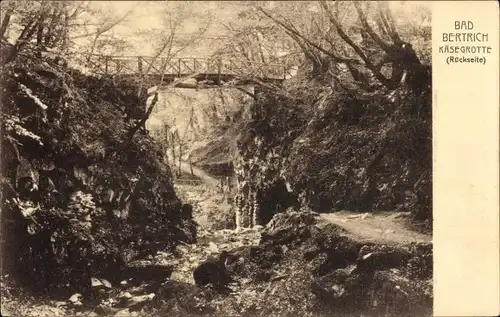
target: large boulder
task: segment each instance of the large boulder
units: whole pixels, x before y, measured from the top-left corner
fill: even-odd
[[[214,309],[208,304],[218,295],[215,291],[209,288],[202,289],[194,285],[171,280],[161,287],[158,292],[152,303],[147,309],[147,311],[155,315],[184,316],[210,316],[210,314],[214,313]]]

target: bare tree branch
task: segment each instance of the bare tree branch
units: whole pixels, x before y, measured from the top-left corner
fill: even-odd
[[[391,54],[392,52],[390,45],[384,42],[375,32],[371,27],[368,22],[366,16],[359,3],[355,2],[353,3],[358,13],[359,18],[363,27],[364,27],[366,31],[379,47],[388,54]]]
[[[402,41],[396,29],[394,20],[391,13],[390,8],[388,5],[387,1],[382,1],[384,2],[378,2],[378,6],[380,15],[382,20],[383,20],[387,27],[389,34],[393,40],[395,42]]]
[[[296,37],[300,38],[306,43],[317,49],[323,53],[331,57],[335,62],[342,63],[356,63],[356,61],[352,59],[343,58],[336,55],[330,51],[327,50],[312,41],[299,32],[290,22],[286,23],[286,24],[281,21],[277,19],[260,7],[258,7],[259,11],[260,11],[269,18],[276,23],[287,30],[288,34],[292,34]],[[296,43],[299,44],[301,43]]]
[[[390,88],[394,87],[393,83],[382,74],[372,62],[368,58],[360,47],[354,43],[344,31],[340,24],[329,9],[328,6],[324,0],[320,0],[320,4],[324,9],[327,13],[329,18],[331,22],[336,28],[339,35],[362,59],[365,63],[366,67],[371,70],[374,75],[381,83]]]
[[[186,41],[180,48],[172,52],[175,38],[177,34],[178,24],[173,21],[172,15],[169,15],[169,28],[170,32],[167,39],[162,45],[150,62],[148,67],[143,74],[145,76],[150,72],[154,64],[163,53],[167,50],[167,53],[165,57],[162,57],[163,62],[162,69],[162,74],[160,82],[160,86],[162,85],[165,70],[172,58],[184,50],[196,43],[203,35],[208,29],[211,23],[211,19],[207,22],[203,28],[194,36]],[[138,95],[140,96],[144,87],[143,86],[143,81],[141,81],[138,91]]]
[[[90,59],[93,54],[95,50],[96,45],[99,38],[101,36],[109,31],[119,24],[123,22],[126,18],[128,18],[138,5],[138,2],[134,7],[126,12],[123,16],[112,22],[106,25],[103,25],[96,30],[91,47],[88,54],[87,60],[91,60]]]

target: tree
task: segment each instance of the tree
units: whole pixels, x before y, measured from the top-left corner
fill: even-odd
[[[13,1],[9,1],[5,3],[7,4],[2,3],[4,8],[2,11],[2,13],[4,9],[5,11],[2,17],[0,27],[0,35],[2,38],[4,37],[11,20],[13,14],[16,7],[16,3]]]
[[[16,59],[17,55],[23,51],[26,47],[31,46],[38,51],[42,51],[46,49],[53,48],[64,45],[67,38],[67,28],[65,28],[65,23],[76,16],[78,7],[71,13],[74,6],[70,4],[62,3],[55,3],[44,1],[34,1],[28,5],[25,3],[18,3],[10,0],[6,5],[5,15],[3,15],[0,28],[1,36],[14,43],[4,62],[9,63]]]
[[[243,2],[235,9],[238,13],[234,20],[219,23],[222,27],[221,32],[225,32],[228,39],[225,44],[214,54],[220,58],[231,59],[251,63],[275,63],[296,62],[297,56],[297,49],[295,44],[289,40],[286,34],[279,26],[264,19],[259,15],[253,2]],[[281,9],[289,4],[283,4],[280,8]]]
[[[278,16],[272,14],[262,7],[258,7],[259,11],[284,29],[290,37],[294,39],[301,48],[306,56],[313,64],[313,77],[317,77],[330,71],[330,62],[344,65],[360,88],[371,90],[375,89],[373,79],[390,90],[396,89],[406,81],[418,92],[423,89],[422,84],[429,72],[422,64],[411,44],[401,38],[397,30],[396,25],[390,9],[386,2],[368,3],[352,2],[347,5],[339,1],[335,1],[332,5],[325,1],[320,1],[321,14],[329,23],[327,33],[316,32],[316,36],[312,36],[282,15]],[[358,19],[355,24],[342,22],[343,16],[348,16],[349,10],[354,8]],[[390,64],[390,75],[386,74],[382,68]],[[314,20],[317,29],[321,28],[318,22]],[[339,83],[338,74],[342,72],[337,71],[336,78]],[[331,31],[335,31],[335,36],[330,35]],[[345,44],[339,46],[339,40]]]
[[[6,8],[0,26],[0,35],[11,42],[13,46],[4,62],[12,62],[26,48],[36,51],[40,57],[43,52],[50,52],[68,59],[72,55],[86,54],[86,60],[97,51],[110,44],[116,45],[125,41],[111,35],[107,36],[110,31],[125,21],[133,11],[132,9],[124,15],[118,17],[112,12],[107,12],[102,8],[89,1],[70,2],[66,1],[51,1],[42,0],[38,1],[22,2],[14,1],[2,2],[2,9]],[[90,49],[81,49],[86,47]]]
[[[159,68],[161,75],[160,81],[156,87],[155,96],[149,106],[148,105],[143,116],[135,126],[131,128],[128,134],[130,140],[141,127],[145,130],[145,124],[153,111],[158,101],[158,93],[162,88],[166,90],[174,87],[181,83],[198,75],[198,73],[194,73],[188,76],[176,80],[163,87],[165,73],[173,58],[188,48],[194,46],[201,38],[208,28],[211,22],[211,17],[208,16],[206,23],[189,34],[184,33],[180,33],[188,17],[194,17],[186,3],[166,3],[164,26],[160,31],[153,35],[157,39],[158,43],[156,52],[152,58],[147,61],[148,65],[146,69],[140,75],[140,82],[138,92],[139,97],[144,93],[144,86],[148,83],[147,77],[152,69],[156,70],[155,63],[160,60]]]
[[[211,24],[211,15],[196,15],[192,9],[192,4],[186,3],[170,3],[166,2],[163,13],[164,14],[163,27],[152,31],[140,31],[135,35],[144,36],[150,41],[157,43],[153,57],[147,61],[147,67],[143,72],[143,76],[147,76],[154,67],[158,65],[162,75],[158,89],[159,90],[163,82],[163,76],[172,59],[176,57],[184,51],[198,43]],[[191,32],[182,32],[186,27],[186,23],[192,19],[199,17],[202,22],[197,25],[201,25]],[[139,94],[143,92],[143,88],[141,84]],[[159,59],[161,64],[156,64]]]
[[[91,57],[95,54],[96,49],[102,50],[109,46],[115,49],[119,49],[120,44],[123,45],[123,41],[121,41],[112,37],[105,37],[106,33],[110,32],[113,28],[126,20],[133,12],[139,3],[137,3],[134,7],[130,9],[122,16],[113,19],[109,14],[99,16],[99,21],[95,24],[95,29],[92,33],[79,36],[91,37],[92,41],[87,53],[87,61],[90,61]]]

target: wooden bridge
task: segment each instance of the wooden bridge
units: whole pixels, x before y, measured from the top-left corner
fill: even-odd
[[[92,60],[93,66],[97,73],[122,77],[123,78],[145,78],[151,81],[152,84],[159,83],[161,79],[166,85],[182,78],[188,78],[196,81],[196,84],[179,83],[176,87],[181,88],[214,88],[230,81],[234,85],[247,85],[253,83],[253,80],[258,80],[264,82],[280,82],[287,78],[287,68],[285,63],[274,64],[270,63],[260,63],[251,61],[228,59],[183,58],[167,59],[161,57],[157,58],[141,56],[95,56]]]

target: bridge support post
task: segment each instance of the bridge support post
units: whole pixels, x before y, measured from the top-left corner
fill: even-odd
[[[138,60],[138,71],[141,76],[143,72],[143,68],[142,59],[139,55]]]
[[[217,64],[217,77],[216,84],[219,85],[221,84],[221,80],[220,80],[222,69],[222,59],[218,59]]]
[[[106,75],[108,74],[109,70],[109,62],[110,58],[108,57],[106,57],[105,60],[105,71]]]

